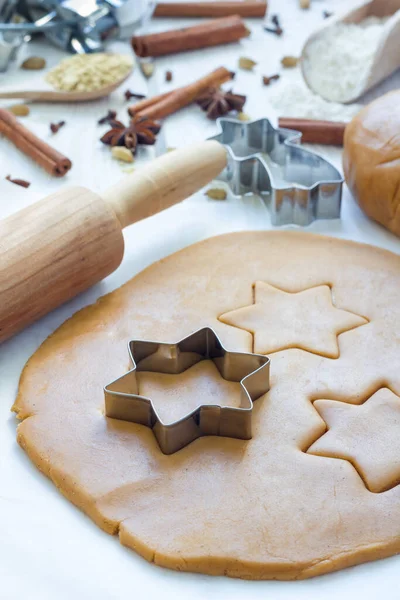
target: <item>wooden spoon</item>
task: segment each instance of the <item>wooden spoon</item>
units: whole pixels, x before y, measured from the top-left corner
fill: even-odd
[[[123,77],[112,84],[90,91],[59,91],[51,88],[39,90],[13,90],[2,92],[0,92],[0,99],[15,98],[19,98],[29,100],[49,102],[73,102],[90,101],[105,97],[112,93],[116,89],[130,76],[133,66],[132,67],[128,74]]]
[[[346,103],[352,103],[370,89],[389,76],[400,67],[399,41],[400,37],[400,0],[370,0],[361,2],[355,9],[341,16],[331,18],[310,36],[303,47],[301,65],[303,77],[307,85],[315,92],[320,94],[319,91],[314,90],[308,74],[307,62],[307,56],[309,45],[329,28],[339,23],[359,23],[368,17],[375,16],[379,18],[390,17],[383,27],[382,35],[367,77],[362,87],[358,89],[354,96],[347,99]]]

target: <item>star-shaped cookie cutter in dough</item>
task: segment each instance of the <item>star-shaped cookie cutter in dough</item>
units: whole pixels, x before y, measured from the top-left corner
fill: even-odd
[[[217,121],[221,132],[211,138],[226,146],[228,157],[227,166],[217,179],[227,182],[235,195],[257,194],[261,198],[269,209],[272,225],[279,226],[291,224],[305,226],[317,219],[333,219],[340,218],[343,179],[339,171],[326,159],[300,145],[302,134],[297,131],[274,127],[269,120],[265,118],[244,123],[231,118],[221,118]]]
[[[206,327],[195,332],[177,343],[164,343],[136,340],[129,342],[129,352],[133,366],[130,371],[104,388],[105,398],[105,412],[107,417],[142,424],[152,429],[162,452],[166,454],[171,454],[181,449],[199,437],[210,435],[237,438],[247,440],[252,438],[252,422],[253,402],[269,390],[269,371],[270,361],[267,356],[225,350],[216,333],[210,328]],[[140,371],[147,371],[171,374],[180,374],[199,362],[205,360],[212,360],[224,380],[240,382],[241,388],[240,407],[234,407],[205,404],[201,405],[183,418],[170,424],[163,423],[150,399],[140,395],[136,373]]]

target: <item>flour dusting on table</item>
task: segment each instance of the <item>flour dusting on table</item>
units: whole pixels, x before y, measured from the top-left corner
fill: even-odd
[[[346,105],[335,102],[330,102],[325,100],[307,88],[305,84],[301,81],[291,82],[281,84],[269,97],[269,102],[276,111],[278,116],[317,119],[336,121],[349,121],[363,107],[358,104]]]

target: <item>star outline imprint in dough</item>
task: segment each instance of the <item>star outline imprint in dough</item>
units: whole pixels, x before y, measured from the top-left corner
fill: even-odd
[[[153,432],[163,454],[172,454],[186,446],[199,437],[213,435],[247,440],[251,438],[251,423],[253,408],[253,402],[269,391],[269,375],[270,359],[263,355],[244,352],[232,352],[225,349],[215,332],[209,326],[195,332],[176,343],[163,343],[150,341],[136,340],[129,341],[129,352],[133,367],[129,372],[118,378],[104,388],[106,417],[133,422],[149,427]],[[151,399],[140,395],[136,372],[147,371],[171,374],[180,374],[203,360],[212,360],[223,379],[241,383],[241,405],[237,407],[221,406],[213,404],[202,404],[179,420],[166,424],[161,419]]]
[[[331,286],[327,284],[316,285],[297,292],[288,292],[262,281],[256,281],[253,285],[253,304],[229,311],[217,317],[222,323],[248,331],[253,337],[253,352],[260,354],[268,354],[279,351],[295,348],[329,358],[335,359],[339,358],[339,350],[338,337],[341,333],[369,323],[368,319],[350,311],[338,308],[333,303]]]
[[[352,404],[342,401],[319,399],[313,402],[314,407],[326,424],[326,431],[310,445],[306,453],[318,456],[346,460],[351,463],[363,481],[369,491],[375,493],[382,493],[400,484],[400,397],[388,388],[382,387],[360,404]]]

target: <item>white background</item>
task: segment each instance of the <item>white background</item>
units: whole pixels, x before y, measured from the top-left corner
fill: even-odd
[[[271,228],[268,215],[261,202],[229,197],[226,202],[209,201],[202,192],[160,215],[130,227],[125,233],[126,247],[124,261],[118,270],[104,281],[2,345],[0,351],[0,600],[35,600],[153,598],[160,596],[163,600],[187,598],[302,600],[373,598],[398,599],[400,595],[398,581],[400,558],[394,557],[302,582],[251,582],[173,572],[149,564],[96,527],[90,520],[58,493],[52,484],[37,471],[15,441],[16,419],[10,412],[22,367],[41,342],[73,312],[121,284],[154,261],[196,241],[228,231]],[[107,100],[74,106],[34,105],[26,124],[73,160],[73,170],[62,180],[50,178],[4,140],[0,140],[0,218],[5,216],[64,186],[79,184],[100,191],[127,174],[97,140],[105,129],[97,126],[97,119],[111,107],[119,110],[123,120],[126,106],[122,92],[127,87],[145,93],[147,84],[136,70],[128,84]],[[313,0],[311,11],[299,11],[296,0],[270,0],[270,13],[279,12],[286,33],[281,39],[262,31],[260,21],[248,22],[253,32],[251,38],[230,46],[159,59],[154,83],[160,91],[185,83],[221,65],[236,70],[238,56],[249,56],[258,61],[255,73],[238,72],[233,89],[250,96],[245,111],[253,118],[275,115],[268,103],[272,88],[261,87],[261,74],[270,75],[279,69],[280,58],[285,54],[299,54],[304,41],[313,28],[321,24],[323,9],[338,11],[358,3],[348,0]],[[312,224],[310,230],[375,244],[399,253],[400,241],[364,216],[345,190],[341,220]],[[215,133],[215,125],[207,120],[196,106],[168,119],[163,127],[167,146],[182,146],[205,138]],[[38,87],[40,75],[14,69],[0,76],[1,90],[11,86]],[[36,43],[29,53],[46,56],[49,67],[57,63],[62,53],[47,45]],[[32,181],[30,189],[18,188],[3,179],[7,174]],[[318,148],[340,168],[340,151],[332,148]],[[66,126],[53,138],[48,131],[49,122],[67,120]],[[179,25],[173,21],[158,20],[151,28],[160,30]],[[170,84],[163,83],[165,69],[173,69],[174,81]],[[283,80],[299,78],[298,72],[284,72]],[[118,43],[113,48],[129,52],[129,45]],[[140,152],[139,161],[152,157],[152,152]]]

